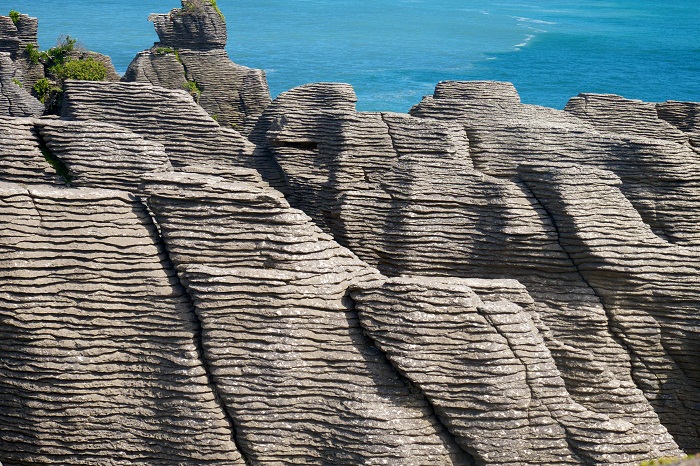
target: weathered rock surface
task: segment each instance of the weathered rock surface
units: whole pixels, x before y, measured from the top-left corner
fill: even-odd
[[[516,178],[517,167],[524,162],[550,166],[564,162],[581,164],[613,171],[623,182],[622,191],[656,233],[675,243],[687,245],[700,244],[700,232],[696,227],[700,210],[698,184],[700,174],[697,157],[688,146],[660,139],[643,138],[636,135],[604,132],[569,113],[520,103],[511,84],[483,82],[447,82],[438,84],[434,96],[425,97],[421,103],[412,109],[411,115],[459,123],[464,126],[469,135],[472,160],[479,170],[498,177]],[[614,123],[615,128],[628,127],[632,124]],[[669,139],[677,137],[677,132],[671,127]],[[653,126],[656,132],[661,125],[656,120]],[[625,116],[633,113],[624,111]]]
[[[700,151],[700,103],[694,102],[688,102],[669,101],[656,104],[657,111],[659,118],[669,122],[680,130],[688,134],[691,144],[697,152]]]
[[[446,278],[421,278],[392,278],[379,285],[372,283],[353,293],[364,327],[393,363],[423,391],[464,448],[471,451],[479,464],[637,464],[640,460],[659,453],[653,434],[636,432],[633,423],[619,420],[613,421],[604,414],[596,413],[572,401],[548,349],[533,320],[523,308],[506,301],[483,302],[469,287],[469,280]]]
[[[63,99],[62,116],[67,119],[80,120],[93,120],[116,125],[130,130],[147,140],[162,143],[173,167],[177,169],[189,165],[209,165],[223,171],[240,166],[253,168],[256,163],[253,155],[255,147],[236,131],[220,127],[184,90],[173,90],[140,83],[113,83],[78,81],[68,81]]]
[[[21,75],[18,71],[14,63],[11,59],[8,53],[0,52],[0,116],[26,117],[33,116],[38,116],[44,113],[44,105],[26,91],[20,79]]]
[[[700,271],[700,252],[695,248],[686,248],[668,243],[654,234],[619,190],[620,180],[612,174],[587,167],[559,167],[555,170],[527,166],[521,170],[522,176],[552,217],[559,233],[559,241],[586,281],[596,291],[631,358],[634,379],[645,392],[662,420],[680,444],[691,450],[700,449],[700,330],[700,298],[697,286],[697,278]]]
[[[162,144],[146,140],[132,132],[121,127],[110,124],[88,121],[37,120],[38,132],[47,149],[65,165],[69,173],[71,186],[78,187],[106,188],[132,192],[136,192],[142,181],[142,176],[147,173],[173,171],[172,167]]]
[[[194,319],[192,305],[157,242],[155,228],[142,203],[117,191],[55,189],[43,187],[22,188],[18,185],[4,183],[0,185],[0,278],[0,340],[3,352],[0,368],[0,457],[7,464],[244,464],[233,442],[231,426],[209,382],[197,345],[199,331]]]
[[[172,259],[192,295],[204,329],[203,344],[217,386],[235,424],[239,442],[245,457],[255,464],[392,464],[421,465],[470,464],[469,455],[460,450],[432,413],[432,408],[420,393],[411,388],[363,334],[355,311],[345,297],[348,287],[380,277],[377,273],[315,227],[303,213],[291,209],[281,194],[260,183],[230,183],[215,177],[178,173],[151,175],[145,191]]]
[[[227,41],[226,24],[222,15],[206,0],[182,0],[182,8],[173,10],[168,14],[153,14],[148,19],[153,21],[160,40],[149,50],[140,52],[129,66],[122,80],[148,83],[172,89],[182,89],[188,85],[196,88],[195,97],[200,105],[223,126],[242,130],[258,117],[270,102],[270,96],[264,72],[235,64],[229,58],[224,48]]]
[[[436,100],[450,102],[434,114],[449,121],[437,122],[393,114],[364,114],[355,112],[350,88],[336,85],[310,85],[283,94],[265,111],[252,135],[279,167],[292,203],[307,211],[323,227],[362,258],[391,276],[404,274],[519,279],[535,300],[535,310],[551,334],[545,340],[573,401],[616,421],[636,425],[628,439],[631,464],[649,452],[676,451],[658,416],[686,448],[697,448],[669,413],[677,419],[696,418],[692,407],[670,403],[667,409],[652,401],[675,396],[651,374],[636,371],[615,319],[562,246],[556,226],[536,196],[519,179],[518,171],[495,178],[476,170],[499,157],[515,169],[522,146],[499,143],[486,123],[461,122],[463,109],[459,105],[490,107],[492,113],[501,112],[511,127],[536,126],[541,116],[544,127],[555,126],[548,139],[536,130],[506,133],[510,138],[534,138],[543,153],[561,151],[565,156],[546,159],[551,169],[581,157],[573,148],[570,131],[589,139],[591,131],[601,141],[597,156],[602,166],[623,158],[618,153],[625,144],[640,146],[651,155],[657,150],[679,166],[671,165],[666,170],[679,172],[693,164],[680,156],[689,154],[686,145],[624,135],[633,142],[623,144],[613,133],[599,133],[581,120],[554,110],[522,108],[522,114],[505,115],[518,99],[512,85],[451,85],[445,84],[436,89]],[[473,154],[475,127],[506,152]],[[684,206],[693,209],[694,197],[674,198],[676,217]],[[641,172],[638,158],[622,166],[629,173]],[[675,378],[693,386],[680,368],[669,368]],[[688,185],[697,183],[697,174],[685,172]],[[668,176],[666,185],[646,184],[662,193],[672,179]],[[642,320],[644,311],[627,309]],[[664,360],[673,361],[673,356],[665,350]],[[688,233],[698,231],[688,220]],[[563,142],[572,148],[551,148]],[[561,125],[556,119],[566,120],[566,132]],[[646,167],[652,177],[659,174]]]
[[[42,152],[41,145],[35,125],[37,120],[30,118],[12,118],[0,116],[0,159],[2,167],[0,171],[0,181],[25,184],[52,184],[56,182],[56,173],[50,166]]]

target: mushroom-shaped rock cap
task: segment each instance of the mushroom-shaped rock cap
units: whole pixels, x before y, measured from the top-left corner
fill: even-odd
[[[151,14],[148,19],[153,22],[160,41],[159,45],[168,47],[200,50],[223,49],[227,42],[227,35],[225,19],[215,4],[215,0],[181,0],[182,8],[172,10],[167,14]]]

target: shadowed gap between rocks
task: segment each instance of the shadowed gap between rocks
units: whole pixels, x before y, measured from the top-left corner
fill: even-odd
[[[648,367],[643,358],[638,355],[632,346],[625,341],[625,337],[623,333],[619,331],[615,323],[617,319],[597,291],[587,280],[567,250],[561,242],[561,238],[558,226],[554,217],[536,195],[524,180],[520,180],[521,184],[536,201],[549,218],[557,236],[557,241],[583,282],[590,288],[597,298],[606,315],[610,334],[616,343],[620,345],[630,357],[630,379],[634,384],[637,389],[646,394],[646,392],[640,384],[636,374],[635,365],[640,364],[644,366],[647,370],[653,373],[652,369]],[[672,426],[675,421],[669,417],[674,413],[656,409],[655,403],[651,403],[651,405],[664,426]],[[673,431],[668,432],[673,435]]]
[[[179,273],[172,260],[166,243],[163,239],[158,225],[148,205],[141,198],[140,203],[148,214],[151,223],[150,228],[152,235],[153,242],[162,252],[164,260],[175,273],[175,277],[178,286],[186,292],[182,294],[186,299],[192,317],[192,321],[195,325],[194,345],[197,350],[198,357],[206,374],[209,385],[215,399],[230,427],[231,439],[234,443],[245,464],[251,466],[251,462],[245,457],[244,452],[237,438],[236,431],[235,422],[232,416],[229,412],[219,393],[216,383],[204,351],[202,338],[203,332],[203,327],[189,289],[183,283],[180,277]]]
[[[344,304],[349,308],[346,316],[351,313],[355,316],[362,330],[363,340],[356,339],[352,339],[353,343],[358,349],[370,347],[375,349],[381,355],[385,362],[387,367],[391,367],[395,372],[398,379],[404,382],[410,392],[418,393],[427,403],[430,407],[432,413],[443,428],[446,435],[460,450],[464,452],[465,459],[473,466],[481,466],[474,458],[473,451],[463,448],[444,422],[442,418],[435,408],[431,400],[419,387],[412,383],[409,377],[397,367],[380,347],[369,335],[357,310],[355,301],[350,295],[351,289],[348,289],[343,299]],[[377,374],[372,374],[372,378],[377,378],[378,383],[382,383]],[[362,351],[357,352],[362,355],[367,359]],[[351,323],[348,320],[348,329]]]

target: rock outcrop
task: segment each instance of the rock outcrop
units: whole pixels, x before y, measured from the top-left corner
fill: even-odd
[[[172,89],[188,89],[200,105],[223,126],[244,130],[258,117],[270,102],[270,96],[264,72],[232,63],[224,49],[227,41],[226,23],[220,11],[208,0],[182,0],[182,8],[173,10],[167,14],[153,14],[149,18],[154,24],[160,40],[149,50],[140,52],[129,66],[122,80],[147,83]]]
[[[0,217],[4,226],[0,231],[0,298],[0,339],[4,351],[0,368],[0,457],[5,464],[244,464],[232,439],[231,425],[209,381],[197,345],[199,334],[191,303],[157,241],[155,228],[144,206],[134,198],[117,191],[59,189],[43,187],[24,188],[3,182],[0,186]]]
[[[9,53],[0,52],[0,116],[25,117],[38,116],[44,113],[44,105],[26,91],[23,82],[18,78],[22,76],[18,71]]]
[[[627,175],[633,200],[651,199],[664,208],[666,230],[678,233],[680,223],[688,236],[681,241],[692,244],[697,231],[693,218],[697,198],[690,194],[699,179],[692,154],[679,131],[649,113],[646,117],[669,132],[672,142],[635,135],[600,132],[581,119],[553,110],[520,105],[513,86],[483,83],[443,83],[435,92],[435,109],[430,98],[413,111],[442,119],[419,119],[402,115],[355,113],[352,89],[337,85],[308,85],[283,94],[266,110],[251,136],[277,165],[292,203],[308,212],[325,230],[387,275],[425,275],[517,279],[526,286],[549,337],[545,339],[572,401],[619,422],[636,424],[633,437],[647,447],[631,446],[629,461],[641,450],[672,453],[675,447],[658,418],[686,448],[698,448],[689,433],[695,430],[694,402],[678,403],[674,385],[694,393],[683,399],[693,399],[698,393],[693,376],[680,366],[681,352],[660,345],[660,353],[648,357],[661,360],[677,384],[659,384],[650,371],[638,371],[638,353],[631,353],[615,314],[560,242],[557,224],[531,187],[520,178],[518,165],[527,161],[543,161],[554,171],[575,161],[585,166],[601,165]],[[682,331],[671,325],[661,332],[694,334],[697,322],[678,318]],[[648,321],[648,311],[631,304],[624,308],[632,321]],[[669,282],[658,282],[652,287],[674,295],[682,301],[688,292],[674,289]],[[688,196],[670,196],[669,190],[684,189]],[[494,120],[491,125],[478,119],[479,114]],[[601,223],[588,228],[608,228],[611,235],[615,230]],[[688,419],[689,426],[681,426],[674,419]],[[594,142],[586,149],[581,139]],[[587,159],[578,150],[590,151]],[[682,179],[682,188],[672,185]]]
[[[219,178],[200,175],[165,174],[151,175],[145,187],[148,204],[162,230],[164,240],[173,261],[191,293],[204,328],[203,343],[218,388],[236,426],[239,444],[246,457],[255,464],[469,464],[469,456],[460,450],[432,413],[432,409],[420,393],[415,392],[363,335],[356,313],[345,298],[348,287],[379,277],[377,273],[316,228],[302,212],[292,210],[281,195],[262,183],[229,183]]]

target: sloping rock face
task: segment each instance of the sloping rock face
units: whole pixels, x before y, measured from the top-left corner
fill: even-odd
[[[239,166],[255,167],[254,146],[236,131],[220,127],[192,99],[184,90],[172,90],[140,83],[112,83],[77,81],[68,81],[63,99],[62,117],[73,120],[92,120],[124,127],[145,138],[162,143],[173,167],[178,168],[194,165],[209,165],[223,171]]]
[[[263,114],[251,136],[276,163],[292,203],[308,212],[324,229],[386,275],[428,275],[518,279],[534,299],[534,309],[547,329],[545,341],[572,401],[618,422],[634,424],[621,442],[629,445],[627,461],[635,462],[651,452],[672,454],[676,448],[659,419],[685,448],[697,449],[697,416],[694,400],[698,392],[681,351],[659,344],[655,354],[631,351],[626,327],[621,327],[616,312],[628,314],[630,321],[648,321],[649,311],[628,300],[621,311],[614,310],[561,243],[557,222],[531,186],[522,180],[518,166],[535,161],[555,171],[574,162],[587,166],[603,166],[625,176],[620,187],[635,207],[655,204],[653,231],[663,227],[664,237],[648,233],[668,247],[675,247],[665,237],[692,246],[697,236],[695,188],[699,179],[695,159],[684,135],[657,117],[647,105],[645,117],[653,123],[647,133],[667,134],[666,140],[618,132],[629,126],[598,115],[592,124],[567,112],[521,105],[513,86],[496,83],[444,83],[412,113],[430,118],[412,118],[404,115],[355,113],[353,93],[346,86],[317,84],[298,88],[280,96]],[[672,323],[657,320],[661,332],[695,334],[698,324],[691,318],[680,317]],[[678,385],[659,383],[652,370],[637,370],[645,358],[657,360]],[[651,293],[686,298],[687,293],[662,280],[651,286]],[[590,224],[586,228],[616,232],[609,224]],[[664,267],[664,259],[649,255],[646,263]],[[677,385],[692,393],[687,398],[674,392]],[[619,114],[635,113],[622,107]]]
[[[0,116],[22,117],[39,116],[43,114],[44,110],[44,105],[26,91],[22,82],[17,78],[21,76],[11,58],[9,53],[0,52]]]
[[[700,103],[690,102],[667,101],[656,105],[658,116],[676,127],[688,135],[690,143],[696,152],[700,152]]]
[[[122,80],[147,83],[172,89],[183,89],[186,85],[195,88],[194,95],[200,105],[223,126],[242,130],[261,114],[270,101],[269,89],[263,71],[245,67],[232,62],[224,49],[227,41],[226,24],[222,14],[207,0],[182,0],[182,8],[173,10],[168,14],[155,14],[148,17],[154,24],[160,40],[149,50],[140,52],[132,62]]]
[[[3,182],[0,186],[0,217],[4,226],[0,231],[0,277],[0,339],[4,353],[0,365],[0,456],[4,464],[244,464],[232,440],[230,424],[210,384],[196,345],[198,334],[191,302],[155,240],[156,230],[142,203],[120,192],[95,190],[70,190],[41,187],[27,188]]]
[[[234,421],[243,453],[254,464],[471,464],[470,457],[458,447],[434,415],[423,395],[411,388],[363,334],[356,312],[345,297],[348,287],[379,278],[378,274],[315,227],[303,213],[290,209],[282,195],[261,183],[228,183],[219,178],[198,175],[172,174],[151,176],[144,189],[174,263],[192,295],[204,328],[203,343],[217,386]]]
[[[612,421],[606,415],[588,410],[571,399],[535,321],[523,308],[513,303],[501,301],[483,302],[469,286],[471,281],[460,279],[427,279],[422,277],[389,279],[380,285],[370,284],[353,293],[363,323],[369,334],[400,370],[408,375],[427,396],[465,449],[472,451],[479,464],[633,464],[639,458],[657,452],[651,437],[642,443],[653,450],[640,451],[640,444],[630,445],[630,438],[641,439],[630,422]],[[490,294],[515,285],[510,283],[489,282],[479,284],[481,293]],[[509,412],[508,416],[502,417],[497,413]]]
[[[54,120],[36,120],[36,125],[41,139],[46,148],[66,166],[71,186],[76,187],[106,188],[132,192],[137,192],[145,174],[174,171],[162,144],[143,139],[134,133],[119,126],[91,121],[86,122]]]
[[[31,118],[10,118],[0,116],[0,159],[2,166],[0,173],[0,181],[27,184],[53,184],[57,178],[55,172],[48,164],[42,151],[41,144],[36,127],[36,120]]]
[[[558,228],[561,243],[585,279],[596,291],[612,320],[619,329],[619,336],[632,358],[633,375],[642,389],[651,395],[650,400],[661,418],[680,444],[694,450],[699,449],[700,408],[700,298],[697,287],[697,279],[700,267],[700,253],[697,248],[687,248],[670,244],[654,235],[619,189],[621,181],[612,174],[585,167],[565,167],[554,170],[524,166],[522,177],[552,216]]]
[[[553,166],[562,162],[582,164],[613,171],[622,181],[622,191],[656,233],[674,243],[688,245],[700,243],[700,232],[697,228],[700,194],[698,190],[699,169],[696,155],[688,146],[667,140],[679,140],[679,135],[675,129],[667,127],[669,136],[664,139],[653,139],[626,133],[614,133],[598,131],[634,126],[622,123],[590,124],[565,112],[534,106],[521,104],[511,84],[482,82],[462,83],[446,82],[438,85],[434,95],[424,98],[422,102],[411,110],[411,115],[459,123],[469,133],[471,154],[475,165],[480,171],[494,176],[515,179],[518,166],[523,163],[537,163],[543,166]],[[657,133],[664,123],[656,117],[646,133]],[[634,113],[623,107],[618,113],[628,115]],[[648,112],[640,119],[645,120],[652,118]]]

